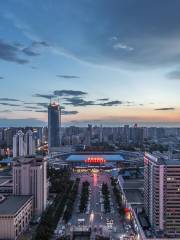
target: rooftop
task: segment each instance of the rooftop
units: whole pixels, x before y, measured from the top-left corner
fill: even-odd
[[[76,161],[74,162],[79,161],[84,161],[88,159],[89,158],[102,158],[107,161],[122,161],[124,160],[123,156],[119,154],[116,154],[112,155],[114,154],[109,155],[95,154],[89,155],[91,154],[86,154],[84,155],[71,155],[65,160],[68,161]]]
[[[15,161],[13,162],[14,166],[18,166],[22,164],[26,164],[41,165],[42,163],[42,162],[46,161],[44,157],[40,156],[26,156],[24,157],[19,157],[15,158]]]
[[[126,198],[128,202],[128,203],[133,204],[143,204],[143,196],[140,190],[136,189],[124,189],[124,191]]]
[[[3,215],[12,215],[16,213],[31,197],[32,196],[10,196],[6,197],[1,203],[0,201],[0,216]]]
[[[123,184],[123,188],[126,189],[143,189],[144,187],[144,179],[126,179]]]
[[[151,154],[147,153],[145,153],[145,158],[147,158],[151,160],[153,162],[159,165],[166,165],[173,166],[180,165],[180,159],[168,159],[168,156],[162,154],[156,153]]]

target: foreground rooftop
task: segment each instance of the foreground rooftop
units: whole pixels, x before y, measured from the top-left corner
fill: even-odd
[[[20,210],[22,206],[32,198],[31,196],[7,196],[9,197],[5,197],[0,203],[0,216],[3,215],[13,215]]]

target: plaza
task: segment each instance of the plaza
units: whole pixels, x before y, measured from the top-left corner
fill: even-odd
[[[109,172],[92,169],[93,170],[81,173],[74,172],[72,175],[73,179],[79,178],[80,180],[77,196],[75,202],[72,216],[68,223],[64,225],[62,221],[60,221],[57,228],[61,229],[60,232],[67,236],[70,233],[72,239],[96,239],[97,236],[106,237],[113,240],[120,239],[134,239],[134,234],[133,227],[120,215],[118,211],[118,207],[111,185],[111,173]],[[86,208],[84,212],[80,212],[79,208],[80,204],[82,186],[84,182],[89,182],[89,196]],[[103,205],[104,200],[102,194],[102,187],[103,183],[107,185],[109,192],[110,211],[106,212]],[[65,231],[61,231],[63,227]],[[128,231],[126,230],[128,225]]]

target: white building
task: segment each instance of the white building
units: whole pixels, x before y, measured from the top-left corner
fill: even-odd
[[[35,153],[35,142],[33,138],[33,132],[30,130],[27,131],[25,135],[20,129],[13,137],[13,157],[30,156],[34,155]]]
[[[1,196],[0,201],[0,239],[7,240],[16,240],[23,232],[27,230],[33,213],[32,198],[31,196],[13,196],[5,197]]]
[[[13,157],[22,156],[24,156],[24,134],[21,130],[17,132],[13,137]]]
[[[24,136],[24,156],[31,156],[35,155],[35,142],[33,138],[33,132],[30,130],[28,130]]]
[[[34,211],[35,215],[41,215],[41,213],[45,210],[46,206],[47,196],[47,162],[44,158],[40,157],[32,158],[34,157],[20,157],[22,158],[17,158],[13,165],[13,194],[18,195],[33,195],[33,203]]]

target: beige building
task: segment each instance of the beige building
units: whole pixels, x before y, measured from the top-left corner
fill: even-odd
[[[152,227],[157,231],[163,232],[165,237],[180,238],[180,160],[172,160],[166,159],[161,156],[156,156],[146,153],[144,159],[144,200],[145,210],[150,222]]]
[[[34,211],[35,215],[41,215],[43,211],[44,211],[46,207],[47,195],[47,161],[42,157],[22,157],[16,159],[13,165],[13,194],[16,195],[32,195],[33,197],[33,203]]]
[[[13,196],[5,197],[1,196],[0,201],[0,239],[5,240],[15,240],[28,228],[30,220],[31,220],[33,212],[32,197],[30,196]]]

